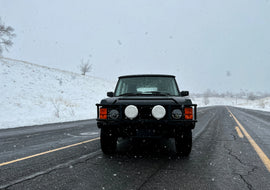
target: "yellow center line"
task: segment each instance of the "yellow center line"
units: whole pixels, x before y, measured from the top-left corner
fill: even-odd
[[[3,166],[17,162],[32,158],[36,157],[50,153],[58,151],[69,148],[80,145],[94,141],[100,139],[99,137],[96,138],[84,141],[74,144],[69,145],[62,147],[54,149],[47,151],[32,155],[25,157],[10,161],[6,162],[0,163],[0,167]]]
[[[244,134],[254,149],[257,153],[260,158],[269,172],[270,172],[270,161],[268,157],[267,156],[257,144],[249,134],[246,130],[237,119],[232,113],[229,109],[228,106],[227,108],[229,112],[232,116]]]
[[[239,137],[242,138],[244,137],[239,127],[237,126],[236,125],[235,130],[236,130]]]

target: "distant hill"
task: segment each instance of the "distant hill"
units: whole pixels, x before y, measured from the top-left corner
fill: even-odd
[[[0,87],[1,91],[0,102],[0,128],[6,128],[55,122],[59,122],[88,119],[96,117],[96,108],[95,104],[99,102],[102,98],[106,97],[106,92],[114,89],[115,83],[110,82],[103,79],[89,76],[84,76],[74,73],[51,68],[22,61],[5,58],[0,58]]]

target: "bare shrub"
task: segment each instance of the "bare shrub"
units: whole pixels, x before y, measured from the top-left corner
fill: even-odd
[[[205,105],[208,105],[209,103],[209,98],[212,94],[211,90],[209,89],[208,89],[204,92],[203,97],[203,101]]]
[[[55,109],[54,108],[54,113],[55,117],[59,118],[60,116],[60,107],[61,103],[59,102],[61,102],[61,98],[55,99],[51,98],[50,100],[53,105],[53,106]]]
[[[13,44],[12,40],[16,35],[12,32],[14,32],[14,29],[10,26],[5,26],[5,24],[1,21],[1,17],[0,20],[0,54],[1,56],[4,50],[8,51],[8,47],[9,49]]]
[[[83,74],[84,76],[87,72],[91,72],[92,68],[92,64],[88,63],[90,62],[89,59],[86,61],[85,62],[82,58],[80,68],[82,76]]]
[[[58,118],[60,118],[60,116],[65,116],[67,113],[72,116],[75,116],[75,112],[74,107],[76,107],[76,105],[67,100],[63,99],[63,97],[59,96],[61,97],[55,98],[51,98],[50,101],[52,104],[54,108],[54,116]]]
[[[71,107],[69,111],[69,113],[71,116],[75,116],[75,112],[73,108]]]
[[[62,78],[57,78],[58,82],[59,80],[59,84],[61,87],[63,83]]]
[[[205,105],[208,105],[209,103],[209,98],[206,96],[205,95],[203,101]]]
[[[255,93],[250,92],[248,95],[248,100],[255,100],[256,99],[256,95],[253,94]]]
[[[265,102],[262,98],[259,102],[259,107],[264,108],[265,108]]]

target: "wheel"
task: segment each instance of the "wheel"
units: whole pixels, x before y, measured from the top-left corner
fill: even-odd
[[[177,137],[176,135],[175,140],[176,151],[179,156],[189,156],[190,152],[191,152],[192,144],[192,131],[190,130],[186,130],[182,131],[178,131],[177,133]]]
[[[101,130],[100,138],[101,148],[104,154],[111,154],[115,153],[117,146],[117,137],[112,129],[102,127]]]

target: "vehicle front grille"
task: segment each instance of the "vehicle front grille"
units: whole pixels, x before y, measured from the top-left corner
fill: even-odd
[[[141,119],[148,119],[153,118],[152,115],[151,111],[152,111],[153,106],[138,106],[138,112],[139,110],[138,118]]]

